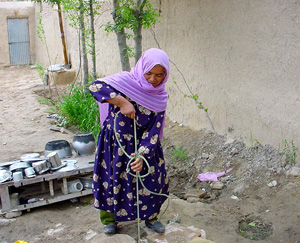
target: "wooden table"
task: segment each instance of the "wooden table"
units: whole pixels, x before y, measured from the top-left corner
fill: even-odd
[[[62,172],[54,171],[51,173],[47,172],[41,175],[36,176],[36,177],[14,182],[14,181],[5,182],[0,184],[0,193],[2,205],[1,213],[12,211],[16,211],[25,210],[57,202],[92,194],[92,189],[85,189],[78,192],[68,193],[67,184],[69,178],[75,179],[87,175],[92,175],[94,163],[94,155],[90,156],[80,157],[74,158],[70,158],[70,160],[76,159],[77,161],[76,165],[79,167],[70,171]],[[38,201],[19,205],[12,205],[10,198],[9,188],[12,187],[24,189],[29,186],[34,186],[36,183],[39,189],[39,191],[35,194],[37,194],[36,198],[43,199]],[[62,181],[61,190],[55,191],[54,182],[60,180],[58,181]]]

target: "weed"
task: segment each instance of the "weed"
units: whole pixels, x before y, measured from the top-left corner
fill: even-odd
[[[250,135],[250,144],[251,148],[258,148],[259,144],[260,146],[261,144],[258,140],[253,137],[253,134],[251,130]]]
[[[52,105],[52,103],[49,99],[45,98],[38,97],[37,100],[40,104],[43,104]]]
[[[76,126],[81,132],[92,132],[96,139],[97,138],[101,128],[100,127],[99,111],[98,106],[93,97],[89,92],[85,92],[85,90],[82,86],[78,86],[70,85],[69,87],[72,92],[61,97],[61,101],[58,105],[59,113],[62,118],[60,122],[64,127],[72,126]]]
[[[183,159],[186,163],[189,157],[186,150],[178,146],[175,146],[174,150],[171,152],[174,160],[182,159],[182,161]]]
[[[294,145],[294,141],[292,139],[289,143],[286,139],[282,142],[284,143],[284,147],[282,151],[280,153],[280,145],[279,148],[279,152],[281,155],[281,159],[285,154],[285,161],[288,163],[295,164],[296,162],[298,148]]]

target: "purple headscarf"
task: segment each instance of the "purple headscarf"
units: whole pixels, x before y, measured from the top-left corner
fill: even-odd
[[[168,79],[169,75],[169,59],[166,53],[159,49],[155,48],[151,48],[144,52],[141,57],[138,61],[135,67],[132,68],[130,72],[124,71],[117,74],[99,79],[101,80],[118,90],[137,103],[152,111],[157,112],[165,111],[167,106],[167,102],[168,94],[165,88],[165,85]],[[152,68],[157,65],[161,65],[165,69],[166,73],[164,78],[162,82],[156,87],[154,87],[145,79],[144,74],[148,73]],[[102,125],[108,114],[108,103],[100,104],[100,119]],[[162,137],[160,135],[160,140]]]

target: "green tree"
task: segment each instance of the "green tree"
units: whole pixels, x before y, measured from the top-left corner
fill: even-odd
[[[157,21],[160,16],[158,9],[154,8],[151,4],[149,0],[113,0],[113,7],[114,9],[112,13],[114,23],[109,22],[106,26],[105,30],[108,32],[113,31],[116,33],[119,49],[120,58],[122,67],[122,70],[130,70],[129,57],[135,56],[135,62],[137,62],[140,57],[142,53],[142,28],[146,29],[151,26],[155,26]],[[134,55],[133,52],[133,48],[130,48],[127,44],[127,40],[133,36],[134,42]]]

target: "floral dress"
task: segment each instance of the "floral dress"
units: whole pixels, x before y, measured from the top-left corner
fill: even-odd
[[[93,191],[95,199],[94,207],[109,212],[114,212],[116,222],[134,220],[137,218],[136,183],[136,179],[126,172],[127,165],[130,159],[124,153],[117,142],[114,130],[114,121],[116,114],[120,109],[116,106],[109,104],[109,111],[108,116],[104,122],[98,139],[93,178]],[[159,141],[159,135],[165,112],[154,112],[140,105],[126,97],[121,93],[102,81],[97,80],[91,84],[90,91],[94,98],[99,102],[105,102],[105,100],[121,95],[132,103],[136,111],[135,115],[136,121],[136,136],[138,152],[143,154],[150,166],[150,174],[142,179],[144,184],[147,189],[156,193],[168,194],[169,189],[163,153],[161,145]],[[139,202],[140,220],[153,219],[158,215],[161,206],[167,197],[152,194],[145,190],[139,181]],[[116,130],[121,144],[127,154],[134,153],[135,148],[135,144],[133,120],[119,113],[116,120]],[[148,172],[148,168],[143,161],[143,169],[140,173],[142,176]]]

